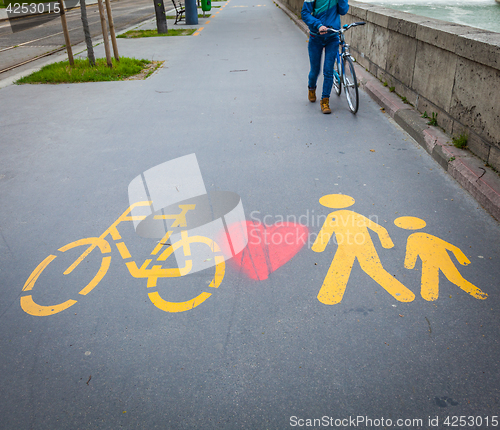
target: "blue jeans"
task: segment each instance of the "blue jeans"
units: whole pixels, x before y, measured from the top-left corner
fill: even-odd
[[[310,35],[308,46],[309,57],[310,61],[310,72],[308,78],[308,84],[309,88],[316,88],[317,81],[321,67],[321,60],[323,49],[325,50],[325,55],[323,67],[323,73],[324,77],[322,94],[322,98],[329,98],[330,96],[333,84],[333,68],[339,45],[339,39],[337,34],[331,33],[323,35]]]

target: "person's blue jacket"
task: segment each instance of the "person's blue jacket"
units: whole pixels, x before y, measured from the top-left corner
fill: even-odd
[[[320,27],[322,26],[331,27],[338,30],[341,27],[340,16],[345,15],[349,10],[348,0],[315,0],[305,0],[301,12],[302,19],[308,26],[311,32],[318,33]]]

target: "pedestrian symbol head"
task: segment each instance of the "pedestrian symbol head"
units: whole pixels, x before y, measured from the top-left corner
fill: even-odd
[[[401,228],[409,230],[416,230],[424,228],[426,226],[426,222],[420,218],[408,216],[404,216],[396,219],[394,222],[395,225]]]
[[[326,195],[320,198],[319,203],[326,207],[339,209],[348,207],[352,206],[355,202],[354,198],[347,195],[337,194],[329,194],[331,195]]]

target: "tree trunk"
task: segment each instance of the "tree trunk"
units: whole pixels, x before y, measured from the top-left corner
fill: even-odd
[[[107,14],[111,40],[112,42],[114,56],[116,61],[119,62],[120,59],[119,56],[116,38],[114,26],[114,22],[113,20],[111,7],[110,0],[105,0]]]
[[[74,65],[74,61],[73,56],[71,44],[65,13],[64,5],[63,0],[58,0],[59,5],[60,9],[60,15],[63,32],[65,41],[66,48],[68,56],[69,63],[72,67]]]
[[[88,21],[86,9],[86,5],[85,0],[80,0],[81,12],[81,18],[85,37],[85,41],[87,46],[87,53],[89,62],[91,66],[95,66],[95,59],[93,47]]]
[[[102,0],[97,0],[98,4],[99,14],[100,16],[103,39],[108,67],[112,68],[112,61],[109,44],[107,24],[105,16],[104,6]]]
[[[157,28],[158,34],[166,34],[168,31],[165,10],[164,5],[164,1],[162,0],[153,0],[154,2],[156,18]]]

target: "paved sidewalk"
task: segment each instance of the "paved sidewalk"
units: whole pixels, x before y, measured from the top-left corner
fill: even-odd
[[[321,427],[339,428],[352,417],[360,429],[383,428],[365,421],[384,419],[386,428],[446,428],[447,417],[498,417],[500,333],[500,224],[396,122],[405,115],[397,101],[387,98],[385,111],[362,89],[358,114],[351,115],[344,96],[331,98],[332,115],[323,115],[318,104],[307,100],[307,36],[270,0],[228,0],[197,25],[197,36],[118,39],[120,55],[165,62],[146,80],[50,85],[7,85],[0,92],[0,428],[21,430],[88,429],[191,429],[210,430],[306,428],[306,420],[323,420]],[[193,196],[227,192],[241,204],[250,235],[243,254],[222,261],[213,241],[188,229],[185,239],[171,243],[137,234],[133,220],[125,215],[134,193],[162,208],[167,221],[191,204],[180,198],[194,187]],[[205,206],[219,225],[232,226],[232,218],[222,220],[215,197]],[[201,271],[165,272],[175,267],[188,268],[188,261],[213,266]],[[185,259],[165,259],[174,247]],[[377,90],[359,71],[367,90]],[[158,165],[168,166],[159,178],[154,173]],[[141,28],[154,28],[154,20],[141,24]],[[99,43],[95,54],[102,58],[104,49]],[[98,246],[79,259],[92,243]],[[185,167],[184,157],[197,161]]]

